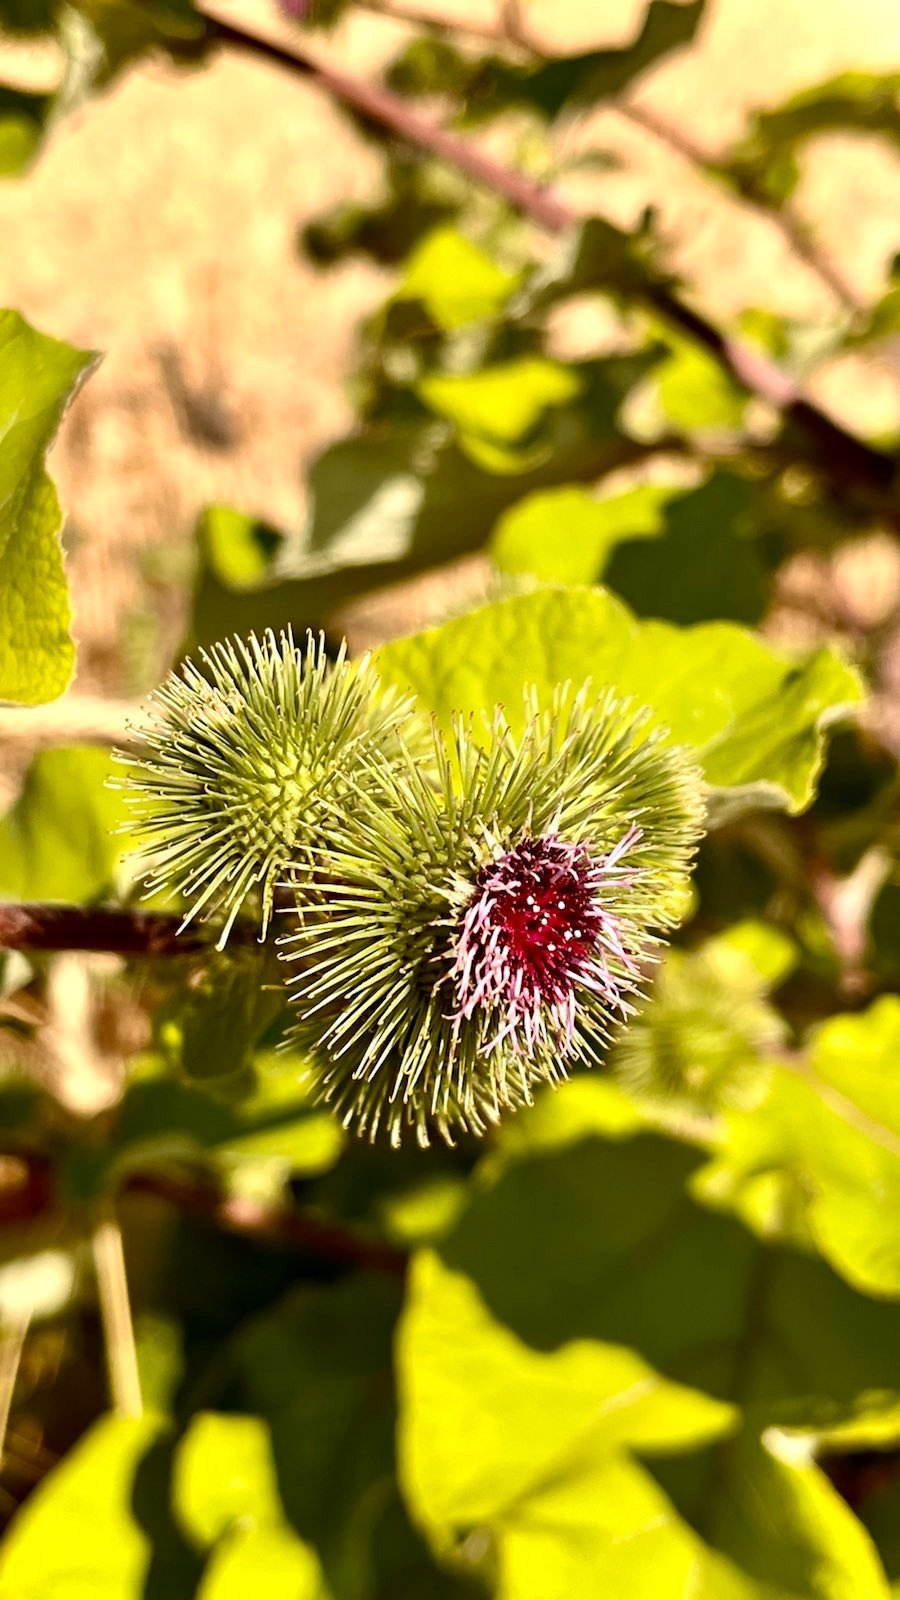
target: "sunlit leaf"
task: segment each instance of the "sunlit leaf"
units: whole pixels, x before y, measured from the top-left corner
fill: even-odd
[[[713,789],[714,820],[757,805],[800,812],[811,802],[822,759],[825,728],[860,701],[862,690],[857,674],[829,649],[795,663],[743,629],[728,623],[709,623],[683,629],[661,622],[638,622],[621,603],[604,591],[549,589],[472,612],[439,627],[387,645],[379,653],[380,670],[387,681],[414,689],[423,706],[445,720],[455,711],[487,715],[501,702],[514,724],[521,717],[522,685],[533,682],[545,700],[557,683],[592,681],[599,687],[609,684],[651,708],[657,721],[669,729],[673,738],[695,748]]]
[[[413,250],[405,264],[404,274],[393,296],[398,300],[421,300],[435,324],[448,331],[464,326],[469,322],[497,316],[504,308],[520,281],[520,274],[504,268],[472,241],[453,227],[445,226],[433,231]]]
[[[170,1596],[190,1596],[198,1569],[167,1523],[165,1500],[160,1493],[166,1481],[160,1448],[166,1444],[167,1427],[155,1416],[138,1419],[108,1417],[100,1420],[39,1486],[0,1545],[0,1588],[6,1600],[144,1600],[151,1563]],[[138,1516],[134,1499],[142,1491],[145,1516]],[[146,1516],[147,1493],[152,1510]]]
[[[474,1528],[489,1529],[498,1545],[501,1595],[514,1600],[607,1590],[650,1600],[668,1585],[714,1598],[885,1596],[884,1580],[868,1539],[814,1465],[796,1432],[871,1442],[894,1439],[900,1426],[899,1312],[857,1295],[813,1256],[757,1239],[734,1220],[707,1212],[688,1196],[698,1155],[648,1133],[584,1131],[584,1117],[562,1137],[533,1149],[514,1140],[445,1240],[417,1258],[400,1337],[401,1457],[407,1494],[435,1541],[446,1543]],[[548,1104],[565,1118],[566,1090]]]
[[[574,486],[526,497],[502,516],[493,533],[490,552],[501,571],[532,576],[544,582],[587,584],[602,582],[622,596],[639,615],[660,617],[683,623],[722,617],[751,623],[760,619],[765,603],[765,582],[762,564],[752,536],[760,508],[756,491],[741,479],[717,472],[704,485],[692,490],[665,484],[648,484],[602,499]]]
[[[111,892],[124,845],[117,833],[124,819],[122,796],[109,788],[109,780],[115,770],[108,750],[90,746],[60,746],[39,753],[30,764],[20,796],[0,822],[0,894],[10,898],[79,902],[93,899]]]
[[[886,996],[863,1014],[830,1017],[813,1035],[808,1057],[774,1068],[770,1091],[753,1112],[730,1112],[725,1140],[704,1183],[705,1192],[741,1206],[788,1193],[807,1220],[824,1255],[852,1283],[873,1294],[900,1297],[900,1088],[896,1067],[900,1042],[900,1000]]]
[[[70,632],[71,610],[59,536],[63,518],[55,489],[44,467],[45,454],[55,435],[65,407],[96,358],[34,331],[15,311],[0,311],[0,698],[32,704],[53,699],[66,689],[74,669],[75,649]]]

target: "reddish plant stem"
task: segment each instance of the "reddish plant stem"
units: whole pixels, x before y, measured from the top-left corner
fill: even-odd
[[[168,957],[190,954],[208,943],[207,936],[191,929],[179,935],[180,919],[171,915],[133,910],[30,903],[0,903],[0,949],[27,951],[53,951],[74,950],[116,953],[125,956]],[[238,938],[253,937],[253,930],[238,927],[234,931]]]
[[[302,47],[292,44],[289,48],[252,33],[219,16],[207,3],[198,8],[208,21],[210,36],[218,42],[316,79],[337,99],[370,123],[435,156],[501,196],[549,232],[562,232],[574,221],[571,211],[550,192],[517,172],[504,168],[467,141],[423,118],[401,98],[380,87],[367,84],[321,62]]]
[[[368,122],[451,165],[504,200],[548,233],[561,234],[578,224],[578,214],[551,191],[504,166],[461,137],[431,123],[393,92],[362,82],[321,62],[304,47],[293,43],[289,47],[264,38],[220,16],[207,2],[198,8],[207,20],[210,39],[312,78]],[[672,291],[668,284],[649,274],[636,292],[639,299],[671,326],[695,340],[715,358],[741,386],[775,409],[807,438],[807,461],[843,493],[849,486],[866,493],[876,505],[897,520],[900,514],[884,504],[897,483],[894,459],[844,430],[805,396],[794,381],[762,353],[725,334]]]
[[[222,1195],[214,1188],[180,1176],[150,1171],[133,1173],[125,1181],[124,1192],[153,1196],[189,1214],[206,1220],[219,1228],[273,1247],[284,1248],[339,1265],[362,1268],[397,1276],[403,1276],[407,1265],[407,1254],[380,1241],[364,1237],[342,1227],[285,1207],[274,1207],[248,1197]]]
[[[402,1277],[408,1260],[405,1252],[377,1239],[371,1239],[335,1223],[315,1218],[291,1207],[267,1204],[248,1197],[224,1195],[212,1181],[191,1174],[136,1169],[123,1178],[120,1195],[148,1195],[219,1228],[273,1248],[279,1248],[344,1267],[355,1267]],[[55,1215],[59,1206],[50,1162],[42,1155],[18,1152],[0,1155],[0,1228],[21,1226]]]

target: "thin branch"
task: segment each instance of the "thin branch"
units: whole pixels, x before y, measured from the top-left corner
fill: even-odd
[[[386,19],[400,21],[439,32],[454,33],[540,55],[540,47],[524,27],[516,0],[507,0],[496,20],[491,22],[451,17],[421,11],[405,4],[395,5],[389,0],[354,0],[357,7]],[[803,221],[789,205],[778,205],[744,190],[737,190],[743,202],[775,223],[800,260],[817,275],[844,308],[857,317],[866,309],[854,289],[812,235]],[[672,126],[644,107],[629,101],[614,100],[609,107],[675,151],[713,180],[728,180],[727,164],[715,155],[699,147],[680,130]]]
[[[498,196],[550,234],[562,234],[578,224],[578,214],[550,190],[503,166],[461,137],[434,125],[389,90],[365,84],[322,63],[302,46],[277,44],[220,17],[208,2],[199,8],[208,21],[211,39],[313,78],[366,121],[443,160]],[[808,399],[796,383],[764,354],[725,334],[672,291],[667,283],[648,274],[635,296],[667,323],[696,341],[718,361],[740,385],[778,411],[807,438],[807,460],[841,493],[851,486],[865,493],[874,505],[897,522],[900,515],[888,502],[897,480],[894,459],[847,432]]]
[[[341,1266],[357,1267],[402,1277],[407,1265],[406,1253],[382,1242],[356,1234],[336,1224],[323,1221],[290,1208],[269,1205],[245,1196],[223,1196],[215,1187],[164,1172],[134,1172],[124,1181],[125,1192],[152,1195],[187,1213],[207,1220],[217,1227],[272,1247],[284,1248]]]
[[[133,1323],[121,1231],[110,1206],[94,1230],[91,1242],[104,1335],[110,1394],[115,1411],[122,1417],[139,1417],[144,1413]]]
[[[737,190],[741,200],[776,224],[798,257],[817,275],[843,307],[857,316],[863,311],[862,303],[852,287],[820,246],[816,242],[803,222],[790,207],[776,205],[743,190]],[[645,108],[630,101],[617,100],[610,106],[623,118],[665,144],[713,180],[722,181],[728,178],[727,164],[715,155],[698,146],[678,129],[673,127]]]
[[[516,10],[512,5],[502,7],[504,15],[495,22],[473,19],[451,18],[422,10],[401,0],[396,4],[391,0],[354,0],[357,8],[391,21],[443,32],[459,32],[480,40],[501,44],[524,44],[525,40],[518,36],[519,25]]]
[[[425,119],[400,97],[387,90],[364,83],[327,65],[299,45],[285,46],[251,32],[219,16],[207,3],[197,8],[207,21],[211,38],[223,44],[315,79],[331,94],[367,122],[435,156],[502,197],[550,233],[564,232],[575,220],[570,210],[550,192],[519,173],[503,168],[474,145]]]

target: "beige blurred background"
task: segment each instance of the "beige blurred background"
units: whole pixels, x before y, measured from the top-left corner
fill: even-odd
[[[385,289],[376,270],[358,261],[320,274],[297,255],[297,227],[340,200],[371,196],[381,161],[316,85],[264,63],[223,54],[204,70],[181,74],[157,60],[140,67],[61,125],[28,178],[0,185],[0,304],[19,308],[43,330],[106,354],[66,419],[52,463],[69,512],[67,540],[80,640],[79,694],[132,692],[126,639],[178,604],[179,572],[196,512],[208,501],[226,502],[293,528],[303,514],[303,469],[317,450],[352,420],[345,390],[358,322]],[[741,133],[746,113],[846,69],[900,69],[900,0],[712,0],[698,43],[645,76],[630,94],[634,103],[709,152],[723,150]],[[632,221],[652,198],[675,255],[714,316],[761,304],[801,318],[828,319],[838,302],[767,217],[725,196],[668,143],[612,109],[568,130],[569,144],[600,143],[622,155],[625,167],[602,178],[601,205],[615,220]],[[795,206],[852,299],[876,297],[900,242],[900,159],[872,137],[827,136],[809,146]],[[627,42],[641,22],[643,0],[528,0],[521,8],[530,30],[551,49]],[[900,428],[900,380],[889,367],[856,358],[817,375],[817,394],[837,415],[874,434]],[[369,77],[407,35],[403,25],[357,11],[335,33],[313,40],[320,56]],[[491,0],[444,0],[435,11],[490,22]],[[277,28],[272,8],[235,5],[233,14],[261,27]]]

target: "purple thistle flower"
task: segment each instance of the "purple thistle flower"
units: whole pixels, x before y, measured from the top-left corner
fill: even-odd
[[[539,1084],[560,1084],[573,1067],[600,1063],[624,1020],[629,1020],[662,937],[682,916],[689,870],[704,811],[702,777],[689,758],[648,725],[648,713],[586,687],[577,693],[562,687],[544,712],[526,695],[526,726],[517,736],[497,709],[488,744],[481,743],[463,718],[433,732],[431,757],[416,749],[388,769],[380,757],[371,758],[353,810],[323,824],[315,877],[302,860],[291,879],[295,902],[282,949],[294,968],[288,982],[298,1010],[293,1038],[314,1064],[321,1092],[351,1128],[372,1139],[384,1128],[395,1145],[412,1132],[422,1146],[437,1132],[451,1143],[460,1128],[481,1134],[507,1110],[530,1103]]]
[[[500,1027],[485,1047],[489,1053],[507,1039],[513,1051],[532,1055],[540,1043],[554,1044],[565,1056],[574,1046],[577,991],[587,988],[613,1012],[626,1016],[634,1012],[626,997],[637,990],[641,967],[624,946],[621,922],[604,904],[604,891],[634,883],[639,869],[620,864],[630,849],[640,841],[642,831],[633,823],[610,852],[594,858],[582,845],[571,843],[553,833],[525,838],[477,873],[476,890],[462,915],[450,978],[454,982],[457,1008],[451,1015],[455,1033],[479,1012],[496,1012]],[[608,955],[615,957],[616,973],[610,969]]]

